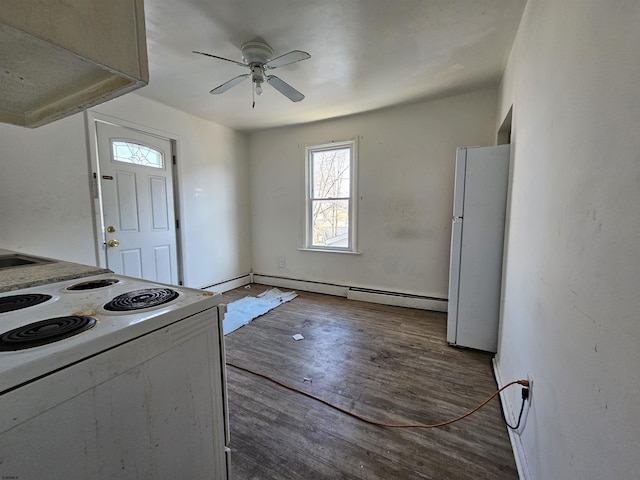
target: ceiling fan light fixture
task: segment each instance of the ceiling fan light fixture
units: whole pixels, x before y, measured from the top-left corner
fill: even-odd
[[[261,64],[252,63],[250,69],[251,67],[251,76],[253,84],[255,84],[255,92],[257,95],[261,95],[263,91],[262,88],[262,84],[265,80],[263,68]]]

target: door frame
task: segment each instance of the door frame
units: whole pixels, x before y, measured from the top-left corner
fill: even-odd
[[[179,227],[182,218],[179,197],[179,174],[177,166],[177,160],[180,142],[180,136],[175,134],[90,110],[85,110],[85,116],[90,166],[91,196],[93,216],[94,244],[97,265],[107,269],[106,240],[106,226],[104,222],[103,207],[103,201],[100,178],[100,168],[98,155],[97,128],[98,123],[104,123],[136,131],[148,135],[159,137],[170,142],[172,159],[171,164],[173,188],[174,211],[176,222],[175,229],[178,285],[183,285],[183,278],[182,231]]]

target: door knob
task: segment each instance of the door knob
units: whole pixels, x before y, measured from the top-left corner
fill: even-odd
[[[115,239],[112,239],[108,241],[107,244],[109,247],[115,247],[119,245],[119,241]]]

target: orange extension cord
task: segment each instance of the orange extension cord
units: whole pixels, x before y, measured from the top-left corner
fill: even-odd
[[[240,366],[230,362],[226,362],[227,365],[263,378],[289,390],[293,391],[320,402],[334,409],[372,425],[391,428],[435,428],[445,426],[461,420],[471,415],[483,407],[504,390],[513,385],[518,384],[528,388],[529,380],[516,380],[508,383],[495,392],[475,408],[462,415],[446,421],[434,424],[391,424],[369,419],[340,407],[314,395],[283,383],[268,376],[254,371],[248,368]]]

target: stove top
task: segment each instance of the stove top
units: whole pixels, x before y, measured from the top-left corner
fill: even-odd
[[[82,279],[56,283],[0,294],[0,393],[70,364],[215,306],[220,302],[215,294],[205,291],[165,285],[113,274],[103,274]]]

